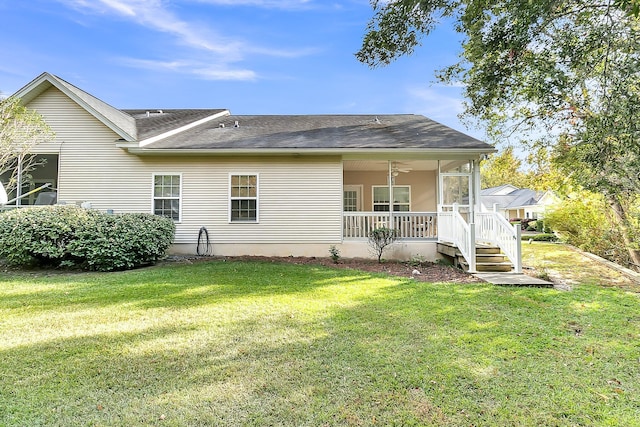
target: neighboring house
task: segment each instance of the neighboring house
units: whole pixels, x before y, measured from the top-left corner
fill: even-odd
[[[480,194],[481,210],[487,212],[496,210],[507,219],[534,219],[543,218],[546,210],[558,201],[557,196],[551,191],[539,192],[529,189],[521,189],[509,184],[481,190]]]
[[[57,203],[77,204],[108,212],[148,212],[173,218],[177,226],[173,252],[195,253],[200,229],[206,227],[215,255],[327,256],[330,245],[336,245],[343,257],[370,256],[366,238],[373,228],[390,225],[399,231],[399,241],[387,257],[404,258],[420,255],[432,260],[437,258],[436,241],[469,238],[468,220],[479,210],[479,159],[495,151],[494,147],[419,115],[233,115],[226,109],[173,110],[165,109],[119,110],[54,75],[43,73],[14,94],[28,107],[40,113],[56,133],[56,140],[38,146],[38,154],[47,160],[46,165],[32,173],[31,181],[23,183],[26,189],[49,183],[57,191]],[[466,252],[475,253],[475,245]]]

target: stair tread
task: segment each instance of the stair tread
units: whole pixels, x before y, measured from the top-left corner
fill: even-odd
[[[499,266],[513,265],[512,263],[508,261],[500,262],[478,262],[477,260],[476,265],[483,265],[487,266],[492,265],[501,265]],[[468,265],[468,262],[465,260],[461,260],[459,263]]]

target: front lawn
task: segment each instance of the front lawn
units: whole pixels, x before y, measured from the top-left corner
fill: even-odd
[[[591,284],[577,284],[572,292],[534,288],[499,287],[486,284],[432,284],[381,275],[305,265],[215,261],[191,264],[177,264],[118,273],[52,274],[9,273],[0,278],[0,426],[146,425],[175,426],[431,425],[468,426],[640,425],[640,315],[638,295]]]

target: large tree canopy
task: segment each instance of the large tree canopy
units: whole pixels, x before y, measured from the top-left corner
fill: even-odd
[[[623,231],[630,224],[624,206],[640,192],[640,40],[640,0],[499,0],[488,2],[484,0],[398,0],[372,2],[376,13],[369,25],[357,58],[373,67],[387,64],[399,56],[411,53],[420,42],[442,19],[454,19],[457,31],[464,35],[460,62],[439,71],[438,76],[444,82],[464,83],[467,115],[480,121],[487,127],[489,136],[498,141],[507,135],[549,146],[560,167],[581,185],[606,197],[617,216]],[[625,242],[630,246],[634,243],[629,239]]]

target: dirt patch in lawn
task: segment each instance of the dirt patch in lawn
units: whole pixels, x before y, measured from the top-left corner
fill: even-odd
[[[427,282],[470,283],[483,283],[482,280],[453,267],[429,262],[412,263],[395,261],[387,261],[380,263],[374,260],[357,258],[349,259],[340,259],[336,264],[331,258],[311,257],[273,257],[251,256],[227,257],[186,257],[172,256],[162,262],[182,262],[189,263],[220,260],[233,261],[246,261],[280,263],[287,263],[299,265],[322,266],[330,268],[348,269],[387,274],[405,278],[412,278],[417,281]]]

